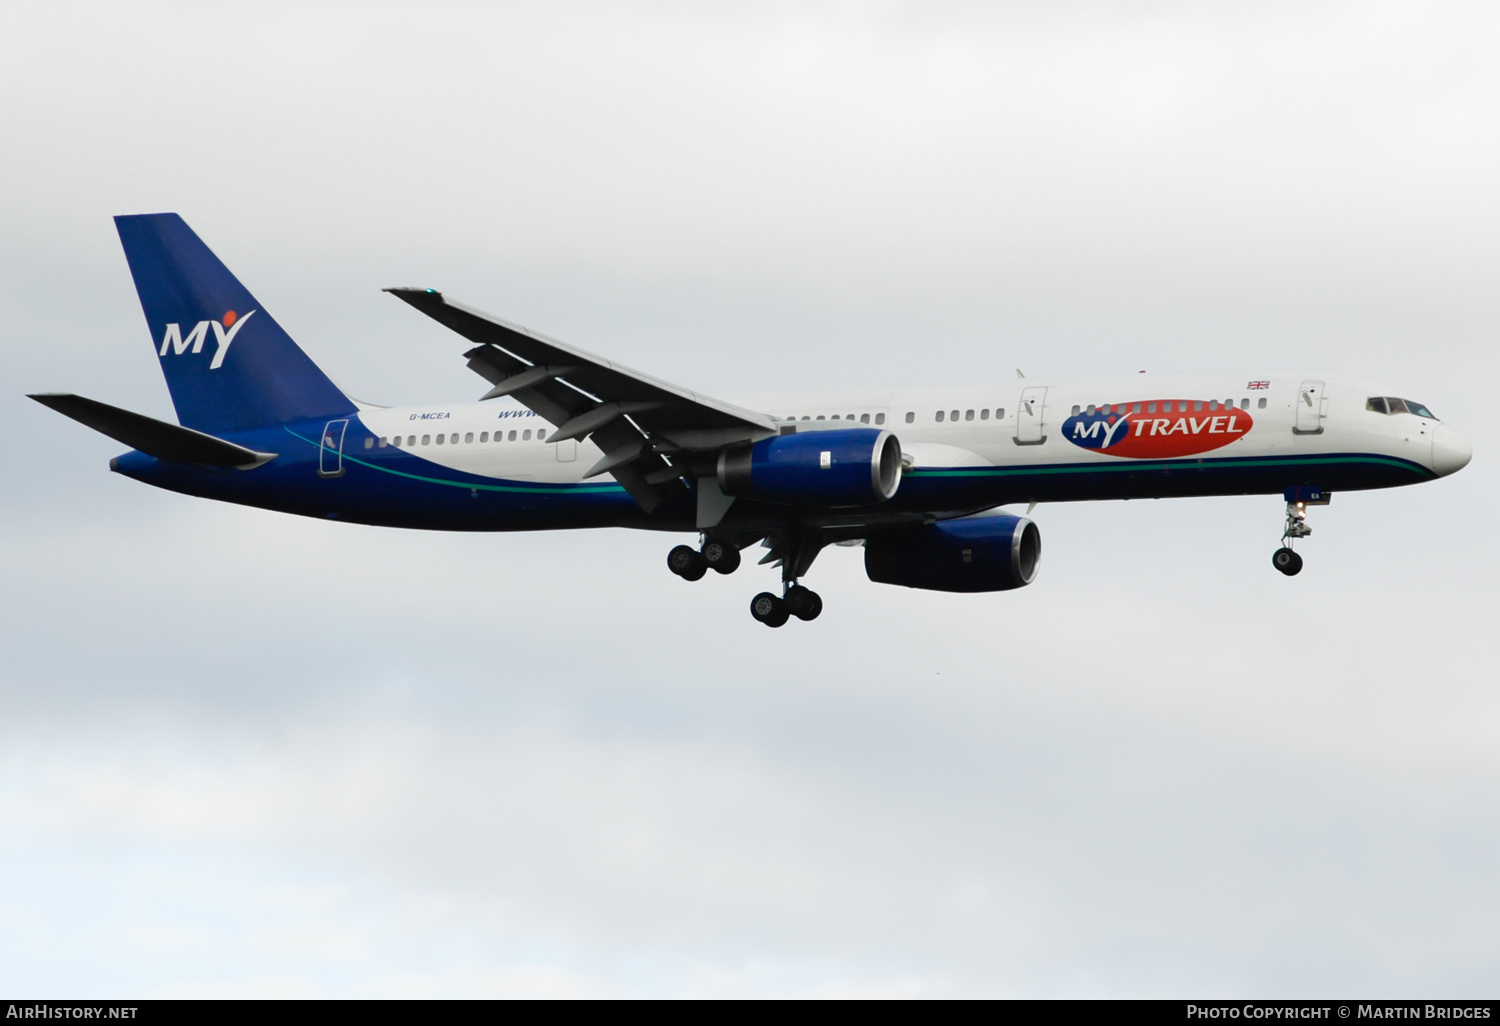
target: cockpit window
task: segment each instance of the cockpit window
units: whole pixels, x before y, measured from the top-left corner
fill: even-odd
[[[1438,420],[1428,408],[1419,403],[1394,397],[1372,397],[1367,400],[1366,410],[1390,415],[1407,413],[1432,420]]]

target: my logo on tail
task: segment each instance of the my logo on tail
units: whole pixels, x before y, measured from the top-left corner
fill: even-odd
[[[221,321],[207,320],[198,322],[185,337],[182,333],[179,323],[166,324],[158,355],[164,357],[170,347],[175,355],[181,355],[190,350],[195,354],[201,353],[209,328],[214,331],[217,347],[209,366],[210,371],[221,367],[230,345],[245,322],[258,311],[253,310],[241,316],[231,309],[225,313]]]

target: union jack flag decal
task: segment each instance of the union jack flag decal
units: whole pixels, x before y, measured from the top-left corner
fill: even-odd
[[[1248,382],[1247,387],[1250,390],[1255,390],[1268,389],[1270,384],[1269,380],[1261,380],[1259,381],[1252,381]]]

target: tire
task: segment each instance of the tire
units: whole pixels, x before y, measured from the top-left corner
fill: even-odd
[[[1284,547],[1277,550],[1273,555],[1273,566],[1280,572],[1287,576],[1294,576],[1299,573],[1303,566],[1303,561],[1299,554],[1288,548]]]
[[[768,592],[758,593],[752,600],[751,607],[752,618],[771,627],[780,627],[787,622],[789,615],[786,608],[786,603],[778,597]]]
[[[668,553],[667,564],[670,571],[688,581],[696,581],[702,578],[707,570],[707,563],[697,551],[686,545],[678,545]]]
[[[812,603],[808,609],[799,615],[803,621],[811,621],[816,619],[821,613],[823,609],[823,601],[818,593],[812,592]]]
[[[821,612],[822,604],[820,597],[814,592],[802,585],[795,585],[786,592],[785,605],[788,613],[803,620],[812,620]]]
[[[721,574],[731,574],[740,567],[741,558],[739,550],[731,544],[711,539],[703,545],[701,553],[707,563],[708,567]]]

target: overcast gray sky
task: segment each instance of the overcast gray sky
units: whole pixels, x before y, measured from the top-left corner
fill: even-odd
[[[52,995],[1490,995],[1500,988],[1500,719],[1492,445],[1500,230],[1500,15],[1493,4],[279,4],[11,3],[0,11],[0,575],[0,991]],[[1429,405],[1475,444],[1467,471],[1419,489],[1341,495],[1314,513],[1303,575],[1285,580],[1269,566],[1282,516],[1278,497],[1039,507],[1046,557],[1034,587],[992,597],[925,594],[867,583],[856,550],[830,550],[810,575],[828,609],[817,623],[767,631],[745,612],[767,569],[685,585],[664,569],[671,537],[620,532],[446,537],[307,521],[159,492],[106,472],[119,446],[22,398],[24,391],[70,390],[161,417],[172,413],[109,215],[178,210],[346,391],[380,403],[477,398],[461,342],[378,290],[420,284],[706,393],[766,387],[1273,366],[1364,372]]]

